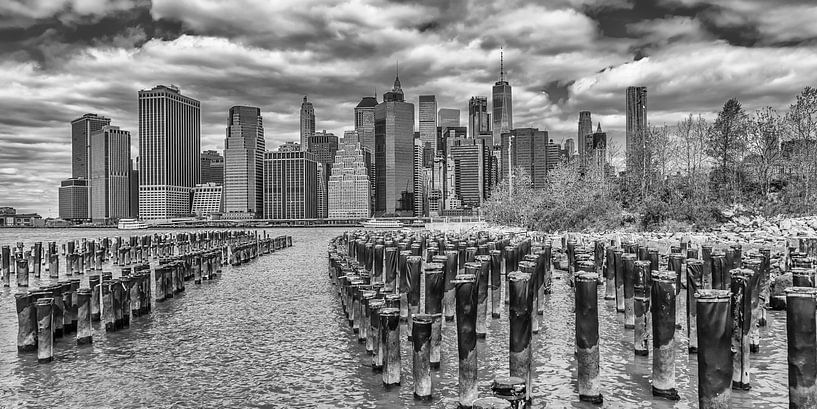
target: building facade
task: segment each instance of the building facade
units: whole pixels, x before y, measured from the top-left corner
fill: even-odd
[[[488,110],[487,96],[472,96],[469,101],[469,116],[468,131],[470,137],[474,138],[480,135],[489,134],[491,131],[491,115]]]
[[[318,179],[317,162],[312,153],[301,151],[296,152],[267,152],[264,156],[264,219],[312,219],[317,218],[317,185]]]
[[[626,149],[625,153],[627,173],[631,175],[641,175],[650,162],[649,149],[645,145],[646,141],[645,134],[647,130],[647,91],[646,87],[641,87],[631,86],[626,89]]]
[[[537,188],[545,188],[548,165],[547,161],[548,153],[547,145],[549,140],[547,131],[541,131],[536,128],[518,128],[502,134],[502,150],[501,159],[503,172],[501,178],[508,178],[513,170],[520,169],[527,173],[531,179],[532,187]]]
[[[368,218],[371,214],[371,186],[369,178],[369,168],[364,151],[357,139],[357,133],[353,134],[344,134],[343,140],[336,153],[328,183],[328,218]]]
[[[332,133],[329,133],[324,130],[321,132],[316,132],[309,139],[309,146],[308,151],[313,154],[315,159],[318,163],[318,213],[317,217],[325,219],[328,215],[328,181],[335,155],[338,149],[338,137]]]
[[[224,187],[223,194],[225,218],[232,219],[250,219],[260,217],[262,212],[263,198],[263,156],[265,149],[265,142],[263,124],[260,108],[244,106],[233,106],[229,111],[225,142],[224,157]]]
[[[374,112],[375,108],[378,104],[376,97],[370,97],[363,97],[354,110],[354,114],[355,118],[354,123],[355,127],[360,139],[361,147],[367,149],[371,152],[374,152],[375,141],[374,128]]]
[[[88,182],[85,178],[70,178],[62,181],[58,190],[59,216],[62,219],[74,222],[78,222],[87,221],[89,218],[88,191],[89,193]]]
[[[452,164],[451,168],[454,172],[452,176],[453,186],[452,191],[460,205],[473,208],[480,207],[485,199],[485,160],[488,153],[487,148],[482,141],[472,138],[451,138],[448,142],[448,162]]]
[[[223,186],[212,182],[195,185],[193,195],[193,199],[191,208],[191,212],[197,216],[204,217],[216,214],[220,214],[222,211]]]
[[[314,134],[316,128],[315,113],[313,104],[307,100],[307,96],[304,96],[300,111],[300,143],[301,149],[305,151],[308,150],[308,138]]]
[[[592,135],[593,133],[591,115],[591,111],[580,111],[579,116],[577,133],[578,149],[578,154],[582,160],[585,160],[586,154],[592,147]]]
[[[72,159],[72,178],[81,178],[88,179],[90,175],[89,165],[90,161],[90,135],[94,132],[99,130],[104,126],[110,125],[111,119],[92,113],[88,113],[79,118],[71,121]]]
[[[505,77],[504,66],[504,56],[501,51],[500,72],[500,79],[494,85],[492,89],[493,134],[494,145],[501,145],[502,134],[510,131],[513,127],[512,93],[512,89]]]
[[[218,151],[212,150],[208,150],[201,153],[200,157],[201,167],[201,180],[202,184],[213,183],[220,185],[224,185],[224,158]]]
[[[130,170],[131,164],[130,151],[131,143],[130,132],[108,125],[90,134],[91,154],[92,160],[90,164],[90,190],[91,212],[90,217],[93,222],[106,223],[116,221],[121,218],[127,218],[131,216],[130,205]]]
[[[419,138],[422,142],[423,146],[427,146],[435,152],[437,148],[437,141],[436,137],[437,127],[437,104],[435,95],[420,95],[419,98],[418,114],[419,118]]]
[[[414,105],[405,101],[399,78],[395,78],[394,89],[384,94],[384,101],[375,107],[375,182],[375,212],[381,214],[390,214],[412,216],[414,211],[413,202],[414,114]]]
[[[200,105],[199,101],[181,94],[178,87],[159,85],[151,89],[138,92],[139,154],[139,212],[141,219],[165,219],[189,215],[192,190],[200,181]]]
[[[456,109],[446,108],[441,108],[438,112],[438,126],[443,127],[460,127],[460,110]]]
[[[426,182],[424,160],[424,142],[418,138],[414,140],[413,163],[413,184],[414,212],[414,217],[422,217],[426,215]]]

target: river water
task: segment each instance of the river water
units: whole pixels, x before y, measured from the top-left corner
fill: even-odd
[[[345,229],[268,229],[270,235],[293,235],[293,246],[238,267],[225,267],[220,279],[198,285],[189,282],[184,293],[156,306],[149,315],[135,318],[129,328],[108,334],[95,323],[93,345],[77,347],[72,335],[55,341],[55,360],[48,364],[37,364],[36,354],[18,354],[16,348],[17,319],[14,302],[15,284],[0,291],[0,407],[50,407],[73,408],[108,407],[366,407],[456,407],[457,391],[456,331],[453,323],[444,323],[441,368],[433,373],[434,399],[430,402],[415,402],[412,395],[411,358],[408,341],[402,341],[402,387],[386,391],[379,375],[370,370],[370,359],[345,320],[336,292],[327,275],[327,242]],[[697,369],[694,355],[687,355],[685,331],[677,336],[676,376],[681,400],[675,403],[652,398],[650,387],[652,357],[636,357],[633,353],[632,330],[623,330],[623,314],[616,314],[613,301],[604,301],[600,285],[600,344],[602,389],[605,407],[697,408]],[[573,299],[563,281],[554,281],[554,293],[549,297],[541,331],[533,339],[534,352],[533,407],[594,407],[578,402],[575,377]],[[785,312],[769,311],[768,326],[762,329],[761,353],[752,355],[752,391],[733,391],[732,407],[780,408],[787,405],[787,381]],[[494,374],[507,374],[508,328],[507,307],[499,320],[488,318],[489,335],[478,343],[480,394],[487,397]],[[115,230],[55,229],[0,229],[0,245],[12,245],[16,242],[54,241],[122,235]]]

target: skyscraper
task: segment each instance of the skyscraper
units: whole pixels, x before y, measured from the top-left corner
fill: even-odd
[[[300,151],[292,152],[266,152],[264,156],[264,219],[311,219],[317,217],[317,164],[312,153]]]
[[[423,141],[419,139],[414,139],[413,162],[413,174],[414,184],[413,188],[414,208],[414,217],[423,217],[425,214],[425,205],[426,201],[425,192],[424,156],[423,155],[424,145]]]
[[[199,216],[207,216],[223,212],[222,211],[222,201],[223,186],[212,182],[208,183],[199,184],[194,188],[193,199],[191,208],[191,212]]]
[[[592,135],[593,143],[592,147],[593,151],[593,159],[598,169],[599,169],[603,172],[607,165],[607,135],[602,130],[600,123],[599,123],[596,131]]]
[[[189,214],[192,190],[200,180],[200,102],[180,93],[178,87],[158,85],[152,89],[139,91],[138,95],[139,139],[139,175],[140,179],[139,202],[140,217],[144,219],[165,219]]]
[[[213,183],[224,186],[224,158],[218,151],[212,150],[208,150],[201,153],[200,157],[201,167],[201,184]]]
[[[580,111],[579,116],[577,137],[578,145],[578,153],[581,159],[584,160],[588,147],[592,150],[592,132],[593,134],[591,115],[591,111]]]
[[[130,132],[122,130],[115,126],[106,125],[90,134],[91,155],[93,159],[90,163],[90,187],[91,213],[90,218],[95,222],[106,223],[130,216],[130,199],[129,178],[131,161],[130,156]]]
[[[88,113],[79,118],[71,121],[72,137],[72,178],[80,178],[89,179],[90,147],[90,136],[92,132],[97,131],[106,125],[110,125],[111,119],[92,113]]]
[[[441,108],[438,112],[438,125],[442,127],[460,127],[460,111],[457,109],[445,108]]]
[[[547,131],[541,131],[536,128],[518,128],[502,134],[502,153],[501,157],[503,173],[501,179],[509,177],[510,170],[523,169],[529,176],[534,188],[545,188],[548,166],[547,160],[548,156],[547,144],[549,140]]]
[[[353,131],[350,133],[346,133],[335,155],[328,184],[328,218],[366,218],[370,216],[371,197],[370,192],[369,169],[363,149],[358,141],[357,133]]]
[[[413,204],[411,199],[413,194],[414,122],[414,105],[405,101],[398,75],[395,80],[393,89],[384,94],[384,101],[376,106],[374,114],[375,124],[375,150],[376,204],[375,211],[384,214],[396,214],[409,216],[413,215]]]
[[[573,139],[572,138],[568,138],[567,140],[566,138],[564,145],[564,149],[566,153],[567,159],[570,160],[575,153],[575,143]]]
[[[469,136],[473,138],[477,137],[477,136],[490,133],[491,126],[490,121],[491,116],[488,110],[487,97],[481,96],[472,96],[469,101],[469,119],[468,128]]]
[[[493,87],[492,92],[493,128],[493,140],[494,145],[499,145],[502,139],[501,135],[513,129],[512,98],[512,90],[510,84],[505,80],[504,63],[504,56],[501,50],[500,73],[500,78]]]
[[[428,146],[435,151],[437,150],[437,141],[436,137],[437,129],[437,108],[436,97],[433,95],[419,95],[419,102],[418,112],[419,116],[419,138],[422,142],[424,146]]]
[[[265,142],[263,124],[260,108],[245,106],[233,106],[229,110],[226,132],[224,155],[224,165],[225,173],[223,194],[225,217],[231,219],[249,219],[258,217],[262,214],[263,192],[263,156],[265,149]]]
[[[307,100],[307,96],[304,96],[300,111],[300,146],[303,151],[308,151],[308,138],[314,134],[316,128],[315,119],[315,114],[313,104]]]
[[[314,154],[315,159],[318,163],[318,212],[317,217],[322,218],[327,217],[328,207],[328,181],[333,161],[338,148],[338,137],[331,133],[327,133],[325,130],[321,132],[315,132],[312,136],[308,138],[308,151]]]
[[[639,87],[631,86],[626,89],[626,153],[625,151],[627,173],[634,176],[642,174],[650,160],[649,155],[649,149],[647,149],[645,135],[647,124],[647,91],[646,87]]]
[[[483,141],[472,138],[457,137],[448,139],[448,162],[453,164],[453,191],[461,204],[472,208],[480,207],[484,199],[485,171],[485,159],[488,151]]]
[[[367,148],[370,152],[374,152],[374,148],[375,144],[374,139],[374,110],[378,103],[376,97],[368,97],[363,97],[354,110],[355,118],[355,129],[358,133],[362,148]]]

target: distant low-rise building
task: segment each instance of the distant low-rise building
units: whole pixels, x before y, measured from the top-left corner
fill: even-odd
[[[193,198],[191,209],[191,213],[195,214],[198,216],[209,216],[214,214],[218,214],[222,212],[222,203],[223,187],[215,183],[207,183],[205,184],[197,184],[194,189]]]
[[[81,222],[89,220],[88,203],[89,191],[88,180],[83,178],[70,178],[62,181],[58,191],[59,213],[59,218],[74,222]]]
[[[2,207],[0,210],[0,227],[42,227],[45,223],[40,215],[35,213],[17,213],[13,207]]]

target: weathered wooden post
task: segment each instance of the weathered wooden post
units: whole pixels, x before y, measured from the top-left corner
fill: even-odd
[[[10,267],[11,259],[10,246],[5,245],[0,248],[0,276],[2,276],[3,287],[10,287]]]
[[[680,400],[676,387],[675,376],[675,346],[674,339],[676,327],[675,323],[676,315],[676,276],[674,271],[664,271],[657,273],[653,273],[652,295],[653,357],[652,390],[653,396],[657,396],[672,400]]]
[[[76,341],[78,345],[87,344],[92,343],[92,337],[93,331],[91,321],[91,304],[92,290],[89,288],[79,288],[77,291],[77,326]]]
[[[49,297],[38,298],[36,305],[37,315],[37,341],[38,363],[47,363],[53,361],[53,323],[54,319],[53,314],[53,309],[54,299]]]
[[[377,371],[381,371],[383,366],[383,343],[381,339],[380,320],[380,310],[385,307],[385,299],[375,298],[369,302],[369,306],[370,328],[369,335],[372,341],[372,361],[371,365],[373,370]]]
[[[16,269],[17,287],[28,287],[29,281],[29,263],[27,257],[18,257],[16,261]]]
[[[761,284],[763,272],[762,265],[762,261],[756,258],[744,261],[745,268],[750,269],[753,273],[750,278],[751,294],[750,304],[751,308],[751,320],[749,324],[749,348],[751,353],[757,353],[760,349],[760,337],[758,319],[761,314],[761,310],[766,307],[760,303]]]
[[[625,329],[635,329],[634,301],[634,288],[636,277],[635,263],[636,261],[636,255],[632,253],[627,253],[622,255],[622,261],[624,269],[624,325]]]
[[[454,321],[456,306],[455,295],[455,286],[454,281],[458,272],[458,252],[453,250],[447,250],[445,253],[446,260],[445,265],[445,292],[443,300],[444,309],[443,313],[446,321]]]
[[[398,255],[396,247],[384,247],[384,254],[385,261],[384,268],[384,291],[389,292],[393,292],[397,291],[396,280],[397,263],[398,263],[397,257]]]
[[[421,293],[420,281],[422,257],[418,255],[411,255],[406,257],[407,283],[408,284],[407,291],[408,311],[407,324],[409,335],[413,335],[412,327],[413,323],[411,317],[419,313]]]
[[[812,408],[817,407],[817,330],[815,326],[815,316],[817,288],[809,287],[791,287],[786,290],[787,304],[786,324],[788,352],[787,356],[788,364],[789,408]]]
[[[426,265],[425,280],[425,306],[424,311],[432,319],[431,330],[430,368],[435,369],[440,367],[440,351],[442,335],[442,300],[444,292],[445,280],[445,274],[443,270],[443,265],[438,263],[430,263]]]
[[[400,337],[399,333],[400,331],[400,310],[396,308],[381,308],[380,311],[381,340],[383,348],[383,356],[382,379],[385,386],[399,385],[401,381]]]
[[[732,314],[733,320],[731,349],[733,366],[732,377],[732,388],[747,390],[751,388],[750,377],[750,363],[749,334],[752,313],[751,306],[752,279],[753,271],[746,269],[734,269],[731,273],[732,287]]]
[[[732,373],[732,355],[731,351],[732,331],[732,319],[730,305],[730,292],[725,290],[700,289],[696,295],[696,329],[698,333],[698,385],[699,409],[730,409],[730,404]],[[736,281],[732,280],[733,287]]]
[[[430,354],[431,344],[432,322],[431,317],[426,314],[417,314],[412,317],[413,362],[412,370],[414,381],[414,398],[418,400],[430,400],[432,396],[432,381],[430,371]]]
[[[697,353],[698,347],[697,313],[698,309],[696,306],[698,291],[704,289],[702,286],[702,279],[703,261],[699,259],[688,259],[686,264],[687,266],[687,321],[688,349],[689,353]]]
[[[651,328],[650,305],[650,286],[648,283],[647,278],[650,273],[651,263],[647,260],[639,260],[634,263],[635,268],[634,283],[634,351],[635,355],[644,356],[649,356],[649,333]]]
[[[488,294],[490,267],[490,256],[480,255],[475,257],[475,262],[476,268],[478,298],[477,313],[477,320],[476,329],[478,338],[486,338],[487,334],[487,327],[486,323],[488,311]]]
[[[532,278],[529,273],[517,271],[509,273],[508,281],[510,296],[509,313],[510,337],[509,346],[509,370],[510,376],[518,377],[525,380],[526,400],[530,400],[532,373],[531,369],[532,353],[531,341],[532,333],[532,317],[533,301],[530,282]]]
[[[470,407],[478,396],[477,383],[477,374],[478,368],[476,342],[476,316],[478,300],[478,290],[475,276],[471,274],[460,274],[453,280],[456,290],[456,315],[457,339],[459,362],[459,404],[466,407]]]
[[[603,397],[599,389],[599,364],[600,360],[599,351],[598,310],[597,290],[598,274],[588,272],[581,272],[576,275],[575,287],[576,337],[578,376],[578,390],[580,400],[598,404],[603,403]]]
[[[491,260],[490,280],[491,298],[491,315],[494,320],[500,318],[502,308],[501,301],[501,286],[502,278],[501,280],[502,256],[500,250],[490,250],[489,252]]]
[[[98,275],[89,275],[89,286],[92,291],[91,306],[91,320],[95,322],[100,320],[100,307],[101,277]]]
[[[15,299],[18,323],[17,348],[18,352],[32,352],[37,350],[37,332],[38,332],[36,300],[27,293],[15,293]]]

